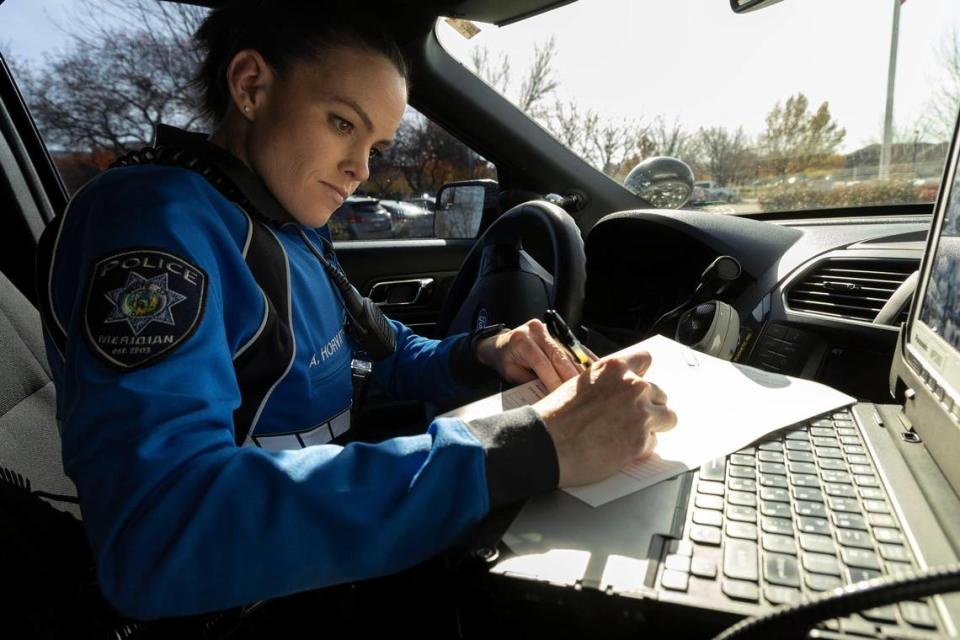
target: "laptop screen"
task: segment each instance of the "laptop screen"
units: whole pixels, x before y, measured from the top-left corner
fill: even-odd
[[[919,308],[915,309],[907,349],[920,366],[920,374],[939,400],[951,410],[960,403],[960,175],[957,171],[957,156],[959,145],[955,144],[952,161],[948,167],[946,186],[940,198],[931,230],[931,239],[928,243],[928,253],[915,300],[920,300]]]

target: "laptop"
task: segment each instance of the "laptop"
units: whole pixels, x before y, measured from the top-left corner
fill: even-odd
[[[538,626],[552,620],[556,629],[578,635],[590,631],[603,638],[618,629],[634,636],[643,623],[672,631],[679,637],[710,637],[742,617],[764,614],[781,605],[870,578],[957,562],[960,554],[960,314],[960,148],[955,135],[908,322],[902,329],[889,377],[892,394],[901,404],[879,405],[862,403],[795,425],[689,473],[594,509],[560,490],[527,502],[510,525],[497,549],[485,552],[487,571],[472,598],[478,610]],[[818,625],[812,637],[940,638],[957,636],[960,625],[960,595],[953,594],[883,606]]]

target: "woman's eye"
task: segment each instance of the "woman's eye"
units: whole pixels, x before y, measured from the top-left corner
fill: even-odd
[[[334,127],[338,133],[346,135],[352,132],[354,127],[353,124],[346,120],[337,116],[332,116],[332,122]]]
[[[374,158],[382,156],[382,151],[379,149],[375,148],[371,148],[369,155],[370,158]]]

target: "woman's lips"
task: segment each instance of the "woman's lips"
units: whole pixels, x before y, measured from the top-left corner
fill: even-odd
[[[346,191],[341,188],[327,182],[321,181],[320,184],[328,187],[338,198],[341,204],[345,200],[348,195]]]

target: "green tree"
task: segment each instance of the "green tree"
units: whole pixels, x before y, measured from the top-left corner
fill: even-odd
[[[790,173],[798,173],[815,166],[836,152],[847,132],[831,116],[828,101],[823,102],[814,112],[810,112],[808,98],[802,92],[790,97],[782,105],[779,101],[766,117],[766,129],[759,138],[758,147],[763,157],[765,166],[776,176],[782,177]]]

